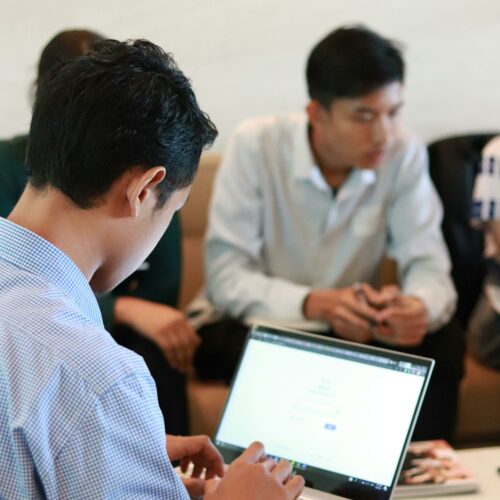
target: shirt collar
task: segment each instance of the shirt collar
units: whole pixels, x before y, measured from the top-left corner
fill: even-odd
[[[331,190],[323,177],[319,168],[316,164],[310,145],[309,138],[309,125],[306,115],[301,115],[294,132],[294,140],[292,160],[292,167],[293,177],[298,180],[309,180],[317,187],[322,190]],[[351,187],[360,186],[366,186],[375,183],[377,179],[377,172],[373,170],[360,169],[355,167],[346,181]]]
[[[97,301],[83,273],[70,258],[55,246],[35,233],[8,220],[0,217],[0,260],[6,261],[19,268],[44,279],[57,286],[75,301],[76,306],[81,310],[83,314],[95,324],[102,327],[102,318]]]

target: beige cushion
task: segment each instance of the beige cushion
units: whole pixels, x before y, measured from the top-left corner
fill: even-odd
[[[215,153],[204,153],[201,158],[199,170],[192,187],[190,197],[180,213],[182,232],[182,256],[183,260],[182,269],[182,280],[179,304],[181,308],[185,307],[202,287],[204,282],[203,261],[203,242],[208,219],[209,202],[216,171],[220,161],[220,155]]]
[[[221,416],[228,392],[228,388],[221,383],[209,382],[199,382],[192,379],[188,385],[189,415],[190,413],[190,431],[192,435],[205,434],[214,437],[217,426]]]
[[[500,443],[500,372],[483,366],[479,364],[469,356],[466,356],[466,375],[461,384],[457,430],[457,441],[463,443],[479,443],[485,440]]]

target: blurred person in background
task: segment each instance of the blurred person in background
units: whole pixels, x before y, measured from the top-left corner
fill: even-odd
[[[306,75],[310,99],[303,114],[284,116],[272,116],[247,121],[238,128],[228,146],[215,183],[206,240],[207,295],[217,310],[229,316],[226,329],[213,324],[205,327],[225,339],[225,344],[242,345],[246,329],[242,323],[265,321],[307,329],[322,326],[328,333],[354,342],[369,343],[436,359],[436,365],[412,439],[452,438],[457,416],[458,385],[463,373],[464,334],[453,316],[457,297],[450,275],[450,261],[441,231],[442,207],[429,175],[426,145],[400,125],[405,67],[400,49],[393,42],[361,26],[348,26],[331,32],[312,49],[307,64]],[[378,288],[379,268],[386,254],[397,262],[399,284]],[[203,342],[199,352],[210,344]]]

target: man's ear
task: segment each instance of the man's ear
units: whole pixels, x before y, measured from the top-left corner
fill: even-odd
[[[130,208],[131,215],[135,218],[139,216],[141,210],[146,202],[151,200],[151,197],[154,197],[154,192],[159,183],[162,182],[166,174],[166,169],[162,166],[155,166],[157,167],[152,167],[145,171],[136,171],[132,176],[127,189],[127,198]]]
[[[318,101],[312,100],[307,103],[306,110],[307,116],[309,119],[309,123],[313,124],[318,122],[320,120],[321,116],[322,107],[320,103]]]
[[[315,100],[311,100],[306,106],[306,111],[308,118],[309,122],[313,125],[322,123],[325,119],[328,112],[327,111],[319,101]]]

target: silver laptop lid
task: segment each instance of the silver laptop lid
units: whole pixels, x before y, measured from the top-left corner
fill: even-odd
[[[326,492],[352,498],[389,499],[395,486],[403,458],[417,418],[434,363],[429,359],[306,333],[255,325],[250,331],[237,368],[214,441],[229,464],[254,440],[263,441],[269,456],[291,460],[295,470],[305,478],[307,486]]]

